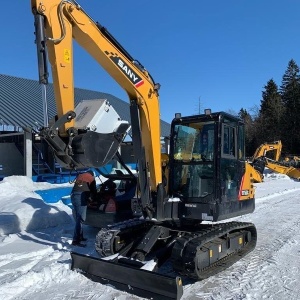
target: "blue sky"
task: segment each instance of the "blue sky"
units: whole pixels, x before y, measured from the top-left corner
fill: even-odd
[[[105,1],[97,0],[77,0],[89,15],[108,29],[112,34],[133,57],[141,62],[151,74],[155,81],[161,84],[160,97],[161,118],[170,123],[176,112],[181,112],[183,116],[199,113],[199,98],[201,113],[205,107],[215,111],[227,111],[238,112],[242,107],[249,110],[260,105],[261,94],[268,80],[273,78],[279,87],[290,58],[300,65],[300,2],[296,0],[212,0],[208,1],[198,0],[146,0],[142,1],[126,0]],[[0,74],[38,80],[37,62],[34,38],[33,16],[30,7],[30,1],[1,1],[1,23]],[[119,85],[83,50],[75,45],[74,52],[74,78],[76,87],[105,92],[115,95],[123,100],[128,101],[127,95]]]

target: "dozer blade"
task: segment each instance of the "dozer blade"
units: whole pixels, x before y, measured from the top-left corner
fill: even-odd
[[[78,269],[87,277],[94,281],[106,284],[110,284],[118,289],[141,297],[154,299],[165,300],[174,299],[179,300],[182,296],[183,292],[182,281],[180,277],[174,277],[163,275],[158,273],[136,268],[132,266],[124,265],[118,263],[84,255],[77,253],[71,252],[72,263],[71,268],[73,270]]]

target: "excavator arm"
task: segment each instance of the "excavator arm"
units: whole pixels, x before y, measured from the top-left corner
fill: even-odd
[[[36,37],[41,83],[46,83],[48,79],[45,59],[48,55],[52,70],[53,83],[57,110],[57,120],[54,126],[44,129],[44,137],[54,150],[56,155],[65,167],[74,168],[79,167],[99,167],[108,160],[92,159],[91,164],[88,157],[81,155],[80,159],[76,161],[77,156],[72,154],[77,151],[76,146],[81,149],[92,145],[93,141],[83,144],[81,138],[79,143],[70,143],[80,131],[76,126],[76,116],[74,112],[73,46],[73,39],[81,46],[98,62],[127,93],[130,101],[131,122],[135,156],[139,163],[139,172],[144,186],[149,179],[150,190],[156,192],[158,185],[162,182],[161,159],[159,98],[158,94],[159,84],[155,84],[150,75],[142,65],[131,57],[128,53],[103,26],[92,20],[77,2],[72,0],[46,0],[42,1],[31,0],[31,6],[35,19]],[[98,149],[108,136],[101,136]],[[113,157],[113,151],[109,157]],[[89,134],[84,132],[80,135]],[[107,152],[102,149],[101,153]],[[148,193],[146,188],[144,193]],[[94,135],[91,139],[95,139]]]

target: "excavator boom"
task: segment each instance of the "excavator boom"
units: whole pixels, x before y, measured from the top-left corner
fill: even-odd
[[[260,157],[262,157],[266,156],[267,152],[273,152],[274,160],[277,161],[278,161],[281,155],[282,147],[282,143],[279,139],[278,141],[276,141],[268,143],[264,143],[259,146],[256,150],[252,158],[252,162]]]
[[[282,163],[278,161],[272,160],[268,158],[265,158],[265,167],[277,173],[284,174],[288,176],[297,180],[300,180],[300,170],[292,166],[287,166]]]
[[[152,78],[145,68],[137,61],[132,58],[128,53],[104,27],[90,18],[76,1],[70,0],[47,0],[43,1],[31,0],[31,7],[35,18],[36,38],[41,83],[47,82],[46,58],[48,57],[51,65],[58,120],[50,129],[44,130],[43,135],[51,145],[60,161],[66,167],[73,168],[77,166],[84,167],[83,164],[74,160],[70,146],[73,136],[77,134],[78,130],[74,113],[73,45],[73,39],[88,52],[121,86],[127,93],[130,101],[132,134],[135,147],[135,156],[140,164],[139,169],[144,171],[144,182],[150,176],[150,187],[152,191],[156,191],[158,185],[161,181],[162,176],[161,172],[159,100],[158,95],[159,84],[155,84]],[[118,128],[114,131],[120,131],[121,138],[117,136],[118,144],[129,127],[122,126],[121,130]],[[98,167],[103,165],[101,158]],[[83,161],[89,160],[85,155]]]

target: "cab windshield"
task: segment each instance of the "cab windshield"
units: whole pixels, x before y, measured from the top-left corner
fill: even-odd
[[[212,161],[214,157],[214,127],[213,122],[211,123],[194,123],[186,125],[175,125],[174,148],[174,160],[185,161]]]
[[[213,190],[214,174],[213,163],[214,165],[214,123],[200,123],[181,124],[175,126],[173,161],[172,180],[172,189],[175,195],[189,199],[189,200],[207,197],[212,197]]]

